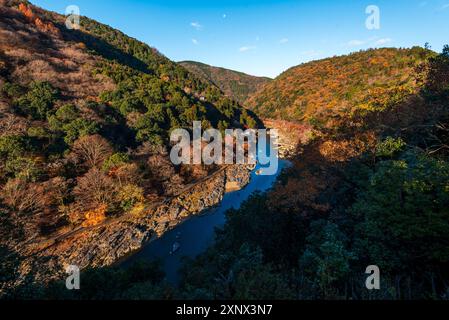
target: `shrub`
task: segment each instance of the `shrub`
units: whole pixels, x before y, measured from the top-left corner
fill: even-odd
[[[10,98],[16,99],[23,95],[26,91],[23,87],[18,84],[8,82],[4,84],[1,90],[1,92]]]
[[[128,184],[119,190],[118,195],[118,199],[120,203],[120,207],[125,211],[127,211],[133,208],[137,203],[142,202],[144,201],[143,190],[143,189],[137,186],[132,184]]]

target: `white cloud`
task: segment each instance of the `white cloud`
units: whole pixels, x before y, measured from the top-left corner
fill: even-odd
[[[250,51],[256,49],[256,47],[254,46],[244,46],[240,48],[239,49],[240,52],[245,52]]]
[[[199,43],[197,39],[192,39],[192,42],[194,45],[198,45]]]
[[[384,45],[392,42],[394,41],[390,38],[386,38],[372,37],[371,38],[362,40],[352,40],[346,43],[345,46],[350,47],[372,46]]]
[[[281,44],[285,44],[289,42],[289,39],[287,38],[283,38],[278,42]]]
[[[192,22],[191,21],[190,26],[196,29],[197,30],[201,30],[203,27],[200,23],[196,22]]]
[[[377,45],[384,45],[392,42],[393,40],[390,38],[383,38],[378,40],[374,43]]]
[[[357,40],[352,40],[347,43],[347,46],[353,47],[360,46],[364,45],[366,42],[367,41]]]

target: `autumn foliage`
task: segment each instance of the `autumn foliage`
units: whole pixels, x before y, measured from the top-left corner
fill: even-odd
[[[315,125],[325,126],[334,117],[340,115],[349,115],[361,108],[383,108],[388,100],[390,104],[392,95],[398,99],[403,99],[416,92],[418,88],[413,74],[416,67],[430,55],[430,51],[418,47],[410,49],[372,49],[338,57],[334,57],[307,63],[294,67],[284,72],[273,81],[266,84],[248,99],[246,106],[250,108],[263,117],[296,121],[305,121]]]
[[[52,22],[44,22],[41,18],[36,16],[33,11],[30,7],[23,3],[20,3],[18,7],[19,9],[25,16],[30,22],[34,23],[39,30],[46,33],[49,33],[60,36],[60,34],[59,29],[56,28]]]

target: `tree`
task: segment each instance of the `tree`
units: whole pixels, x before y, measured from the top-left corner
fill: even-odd
[[[39,176],[40,172],[39,168],[35,160],[31,158],[17,157],[18,158],[11,159],[6,162],[5,169],[7,173],[14,177],[22,179],[26,181],[36,181]]]
[[[441,54],[434,56],[429,58],[428,62],[424,64],[421,64],[418,68],[419,79],[418,80],[424,84],[424,88],[427,92],[429,98],[433,96],[436,97],[443,94],[448,94],[449,90],[449,45],[445,45]]]
[[[74,144],[72,148],[72,151],[79,162],[85,164],[89,168],[100,167],[107,158],[112,155],[113,151],[107,140],[99,135],[93,135],[91,136],[85,136],[78,139]]]
[[[240,248],[238,256],[229,270],[230,289],[229,291],[233,294],[229,297],[223,297],[226,298],[240,300],[263,300],[278,299],[282,300],[293,299],[295,295],[288,282],[282,275],[273,271],[270,265],[263,262],[263,256],[260,249],[250,249],[249,245],[244,245]]]
[[[116,169],[121,166],[129,162],[129,160],[130,160],[128,155],[124,153],[115,153],[112,155],[104,161],[102,168],[105,172],[109,172],[112,169]]]
[[[365,256],[368,260],[373,261],[387,272],[393,271],[398,272],[407,268],[414,270],[421,268],[427,269],[437,263],[447,263],[449,259],[449,250],[447,244],[449,240],[449,195],[448,191],[449,171],[449,164],[445,161],[433,159],[425,155],[408,152],[399,159],[380,162],[364,187],[360,190],[356,201],[349,211],[355,218],[362,222],[356,227],[357,241],[357,246],[361,256]]]
[[[6,135],[0,137],[0,156],[1,156],[7,159],[11,159],[15,158],[24,154],[28,148],[28,144],[26,139],[24,136],[16,135]]]
[[[117,195],[117,199],[120,203],[120,207],[125,211],[127,211],[134,207],[137,203],[142,202],[144,201],[143,190],[143,189],[133,184],[127,184],[120,188]]]
[[[66,104],[68,105],[64,105],[57,110],[55,114],[58,120],[63,121],[61,122],[67,123],[75,120],[78,119],[79,115],[79,111],[75,105],[71,104]]]
[[[310,233],[306,240],[306,246],[305,251],[300,260],[300,267],[312,283],[322,293],[324,297],[330,297],[338,292],[332,288],[338,287],[338,282],[344,280],[350,271],[350,260],[354,257],[346,248],[346,236],[339,230],[338,226],[330,222],[323,220],[319,220],[312,223]]]
[[[43,188],[39,185],[35,183],[28,183],[21,179],[10,179],[2,189],[0,195],[1,198],[5,204],[21,213],[32,212],[42,209],[43,205],[43,196],[44,192]]]
[[[116,193],[116,188],[111,178],[107,176],[97,168],[94,167],[83,176],[77,179],[77,184],[73,191],[75,197],[75,201],[83,208],[94,208],[103,205],[110,207],[115,203]]]
[[[62,125],[62,131],[66,133],[64,140],[67,144],[71,144],[77,139],[84,136],[89,135],[93,135],[97,133],[100,129],[98,123],[94,122],[95,121],[87,120],[82,118],[78,118],[78,119]]]

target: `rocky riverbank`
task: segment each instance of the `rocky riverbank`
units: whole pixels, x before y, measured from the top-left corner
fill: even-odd
[[[13,279],[0,288],[0,297],[8,288],[20,286],[25,281],[38,282],[61,278],[65,272],[65,268],[69,265],[75,265],[81,268],[92,267],[101,267],[110,265],[133,252],[137,251],[146,243],[160,236],[180,223],[187,218],[200,213],[204,210],[219,204],[222,200],[225,193],[231,189],[244,187],[250,180],[250,170],[245,166],[234,165],[224,168],[190,189],[154,208],[146,210],[137,215],[130,214],[107,224],[79,231],[70,236],[44,244],[18,244],[10,251],[20,262]]]
[[[278,143],[278,154],[281,159],[288,159],[293,157],[301,152],[301,146],[307,144],[310,139],[312,135],[312,128],[308,125],[290,122],[289,121],[279,120],[266,119],[262,121],[267,129],[276,129],[279,136]]]

